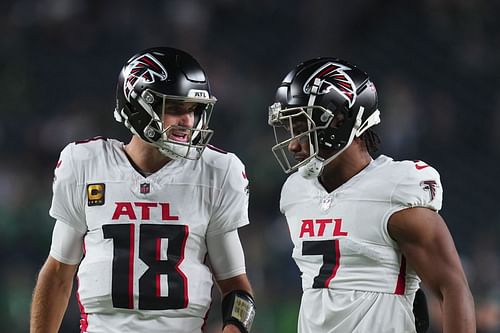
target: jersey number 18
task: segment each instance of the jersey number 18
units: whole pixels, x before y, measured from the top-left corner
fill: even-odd
[[[187,279],[185,275],[178,267],[184,258],[184,249],[189,231],[187,226],[183,225],[140,224],[139,229],[139,252],[138,257],[149,267],[139,279],[138,288],[138,308],[142,310],[156,310],[179,309],[186,308],[188,303],[187,286]],[[113,307],[118,308],[134,309],[134,264],[135,224],[109,224],[103,226],[104,238],[113,240],[112,296]],[[166,296],[162,295],[161,275],[168,277]],[[166,259],[161,258],[162,239],[168,241]]]

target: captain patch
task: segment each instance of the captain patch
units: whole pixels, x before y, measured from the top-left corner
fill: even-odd
[[[88,184],[87,186],[87,190],[88,206],[100,206],[104,205],[105,201],[105,184],[103,183],[100,183],[96,184]]]

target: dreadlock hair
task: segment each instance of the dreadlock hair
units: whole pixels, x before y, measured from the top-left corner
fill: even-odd
[[[380,138],[376,132],[371,128],[368,128],[361,136],[365,144],[368,153],[375,153],[378,149],[381,142]]]

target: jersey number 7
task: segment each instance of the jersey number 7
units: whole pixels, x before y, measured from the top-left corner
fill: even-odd
[[[340,253],[339,246],[339,240],[333,239],[332,240],[310,241],[304,241],[302,245],[302,255],[323,255],[323,264],[320,269],[318,275],[314,279],[312,288],[328,288],[330,282],[335,276],[339,266]]]
[[[182,225],[140,224],[139,229],[139,252],[138,257],[149,267],[139,279],[138,288],[138,308],[142,310],[156,310],[177,309],[186,308],[188,303],[187,284],[187,279],[185,275],[178,267],[184,258],[184,251],[188,234],[188,226]],[[134,309],[134,264],[135,224],[110,224],[102,226],[104,237],[113,240],[112,296],[113,306],[117,308]],[[168,242],[166,259],[161,258],[162,239]],[[168,277],[167,292],[162,292],[161,275]]]

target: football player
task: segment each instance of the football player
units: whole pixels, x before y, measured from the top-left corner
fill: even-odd
[[[451,236],[439,212],[442,202],[442,187],[439,174],[434,168],[422,161],[396,161],[384,154],[373,160],[371,155],[377,148],[379,140],[372,128],[380,122],[376,89],[366,73],[346,61],[333,58],[315,58],[302,63],[288,73],[277,90],[275,102],[269,109],[269,123],[274,129],[277,144],[271,149],[286,173],[292,173],[282,187],[280,209],[286,217],[294,247],[292,255],[301,272],[303,292],[297,329],[299,333],[368,332],[424,332],[428,326],[425,299],[422,293],[417,291],[421,280],[440,301],[443,314],[443,331],[448,333],[475,332],[474,305],[465,275]]]
[[[80,332],[149,332],[201,332],[211,303],[211,293],[214,277],[222,294],[223,332],[249,332],[256,311],[250,283],[246,275],[244,256],[237,229],[248,224],[248,182],[244,166],[237,156],[214,148],[208,145],[213,132],[209,127],[210,116],[216,99],[211,93],[205,72],[196,60],[186,52],[173,48],[159,47],[145,50],[132,57],[122,69],[118,78],[115,118],[134,134],[128,144],[101,137],[69,144],[63,150],[56,168],[50,214],[55,220],[50,253],[39,274],[33,297],[31,317],[31,332],[57,332],[66,309],[75,272],[78,276],[78,300],[81,311]]]

